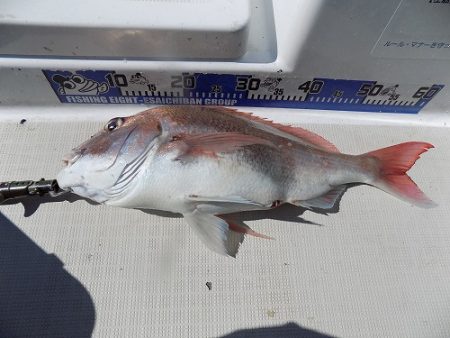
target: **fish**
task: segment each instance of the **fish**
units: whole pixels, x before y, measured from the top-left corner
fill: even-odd
[[[65,165],[56,177],[59,187],[102,204],[126,208],[160,210],[181,214],[207,247],[217,253],[235,257],[237,249],[228,247],[227,242],[232,233],[270,238],[230,219],[228,214],[245,211],[273,209],[283,204],[290,204],[304,208],[328,210],[334,208],[350,184],[366,184],[380,189],[405,201],[423,208],[434,207],[435,203],[426,196],[406,173],[423,153],[433,147],[431,143],[411,141],[357,155],[341,153],[332,143],[319,135],[303,128],[281,124],[231,108],[181,105],[156,107],[131,116],[113,118],[99,132],[64,156]]]

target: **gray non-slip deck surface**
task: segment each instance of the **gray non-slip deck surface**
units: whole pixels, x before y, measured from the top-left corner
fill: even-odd
[[[418,184],[439,206],[428,210],[414,207],[372,187],[360,186],[349,189],[342,199],[339,213],[324,215],[285,206],[275,211],[250,213],[239,216],[256,230],[276,238],[272,241],[250,237],[245,240],[236,259],[223,257],[208,251],[182,219],[149,214],[143,212],[89,204],[84,199],[47,203],[48,199],[31,199],[25,208],[20,204],[0,206],[0,337],[253,337],[450,337],[450,141],[448,128],[367,125],[309,124],[304,126],[328,138],[344,152],[361,153],[403,141],[420,140],[433,143],[436,148],[423,155],[410,174]],[[22,124],[17,121],[0,123],[0,180],[53,178],[62,166],[61,156],[95,132],[103,123],[82,120],[45,122],[33,117]]]

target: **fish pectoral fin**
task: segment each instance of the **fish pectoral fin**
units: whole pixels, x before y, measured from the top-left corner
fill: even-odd
[[[240,196],[209,196],[189,195],[185,198],[190,202],[196,203],[197,210],[205,213],[214,214],[224,214],[241,211],[260,210],[267,209],[267,207],[260,203],[246,199]]]
[[[299,201],[293,201],[292,204],[310,209],[311,208],[315,208],[327,210],[333,209],[340,199],[347,188],[346,184],[334,188],[325,194],[316,198],[307,200]]]
[[[194,135],[177,135],[172,138],[172,142],[178,142],[178,149],[180,150],[180,154],[177,159],[177,160],[191,156],[200,156],[200,155],[213,157],[217,157],[217,153],[224,153],[231,152],[240,147],[257,144],[269,146],[273,147],[277,149],[273,143],[259,137],[233,132],[223,132],[221,133]]]
[[[209,214],[195,210],[194,212],[185,214],[184,215],[187,222],[193,229],[207,247],[213,251],[222,255],[235,257],[240,245],[244,239],[244,234],[240,233],[234,234],[231,233],[228,223],[223,219],[211,214]]]

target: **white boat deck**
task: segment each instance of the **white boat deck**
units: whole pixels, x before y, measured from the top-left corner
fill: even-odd
[[[252,237],[246,238],[236,259],[219,256],[205,247],[182,219],[92,204],[64,195],[51,204],[49,198],[33,198],[24,204],[0,205],[0,337],[372,337],[449,337],[450,332],[450,139],[447,124],[450,119],[443,115],[402,116],[330,112],[326,113],[276,109],[244,109],[284,122],[292,121],[326,137],[344,152],[357,154],[409,140],[432,142],[436,147],[423,155],[410,172],[413,179],[439,206],[433,209],[422,209],[410,205],[374,188],[361,186],[350,188],[341,200],[339,212],[327,215],[285,206],[275,210],[237,215],[255,230],[276,238],[272,241]],[[62,166],[62,155],[94,133],[111,117],[141,111],[141,107],[83,107],[33,109],[22,107],[2,111],[0,127],[0,181],[53,178]]]

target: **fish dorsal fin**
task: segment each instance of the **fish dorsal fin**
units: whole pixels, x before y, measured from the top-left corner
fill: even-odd
[[[256,116],[251,113],[243,112],[233,109],[222,107],[216,107],[217,110],[223,113],[229,114],[261,124],[265,126],[271,127],[307,142],[315,146],[328,151],[333,152],[340,152],[335,145],[330,142],[321,136],[312,132],[302,128],[279,124],[267,119]]]

